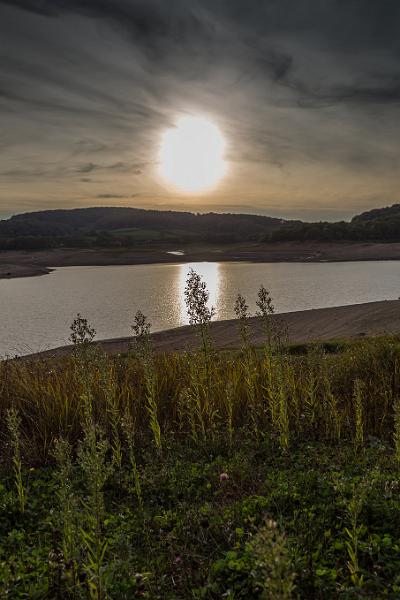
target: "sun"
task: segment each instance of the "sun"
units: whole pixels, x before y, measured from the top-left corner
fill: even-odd
[[[160,173],[165,180],[171,184],[178,190],[184,193],[202,193],[215,187],[224,176],[228,167],[224,158],[226,143],[220,129],[208,119],[198,116],[185,116],[178,119],[174,127],[165,131],[162,136],[160,151]]]

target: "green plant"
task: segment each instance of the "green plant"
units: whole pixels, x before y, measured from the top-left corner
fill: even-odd
[[[225,389],[226,409],[226,413],[227,429],[229,440],[229,444],[232,445],[233,436],[234,432],[233,418],[234,410],[234,387],[232,381],[228,381]]]
[[[187,311],[189,318],[189,323],[193,326],[200,336],[202,348],[205,364],[208,383],[209,377],[210,363],[212,351],[212,347],[210,331],[210,324],[212,319],[215,314],[215,308],[208,306],[209,298],[209,294],[204,281],[202,281],[201,276],[191,268],[187,277],[184,294]]]
[[[354,382],[354,390],[353,394],[354,402],[355,426],[355,442],[356,446],[362,446],[364,439],[364,412],[363,408],[364,394],[364,384],[361,380],[357,378]]]
[[[16,409],[12,407],[7,410],[7,415],[6,415],[8,430],[13,454],[12,458],[15,488],[16,488],[20,512],[24,514],[26,503],[26,489],[23,481],[22,472],[21,443],[21,419]]]
[[[364,531],[364,526],[359,523],[359,517],[364,504],[367,490],[367,481],[362,481],[356,486],[354,486],[352,497],[348,505],[348,515],[350,522],[350,527],[345,529],[345,534],[347,538],[345,543],[348,555],[347,565],[353,585],[357,588],[362,588],[364,584],[364,576],[361,572],[359,561],[359,548],[360,538]]]
[[[394,401],[393,407],[394,417],[394,431],[393,436],[395,451],[395,455],[398,461],[400,461],[400,398],[396,397]]]
[[[323,398],[324,407],[326,411],[326,434],[327,438],[333,437],[336,441],[340,441],[342,433],[343,421],[343,415],[342,415],[339,407],[337,398],[332,388],[332,383],[328,374],[327,361],[325,360],[323,364],[322,376]]]
[[[319,398],[318,396],[320,380],[320,374],[319,370],[321,358],[321,351],[320,347],[316,346],[309,349],[307,356],[305,368],[306,375],[304,385],[304,412],[306,421],[306,425],[312,432],[317,427],[317,423],[319,408]]]
[[[250,326],[248,308],[245,298],[239,293],[235,302],[234,310],[239,323],[240,331],[242,342],[243,362],[242,360],[243,377],[246,384],[247,399],[254,432],[258,437],[259,431],[259,410],[257,394],[257,378],[258,372],[254,353],[250,345]]]
[[[236,299],[234,309],[235,314],[239,322],[240,333],[242,340],[242,348],[244,352],[248,352],[250,348],[250,326],[248,309],[248,305],[244,297],[239,293]]]
[[[83,438],[79,444],[77,453],[79,466],[83,475],[84,481],[87,491],[87,495],[82,501],[84,511],[80,529],[83,545],[85,550],[83,562],[84,570],[88,577],[88,583],[90,596],[93,600],[103,600],[106,596],[108,573],[105,558],[108,542],[104,534],[105,507],[104,502],[104,486],[112,472],[112,464],[107,463],[107,456],[109,448],[109,443],[103,432],[94,419],[91,395],[85,397],[83,425]]]
[[[94,339],[96,332],[94,328],[89,324],[87,319],[83,317],[78,313],[76,317],[72,323],[70,328],[71,330],[70,338],[71,343],[80,348],[88,346]]]
[[[146,406],[149,418],[150,427],[152,431],[156,446],[160,451],[162,447],[162,440],[161,429],[158,417],[157,390],[157,372],[154,366],[154,359],[151,346],[150,337],[150,332],[151,326],[146,317],[141,311],[137,311],[132,328],[135,334],[136,348],[144,370],[144,382],[146,402]]]
[[[122,462],[122,446],[120,434],[121,422],[121,413],[117,398],[117,389],[113,365],[106,362],[108,361],[102,361],[103,364],[100,366],[101,372],[101,383],[103,390],[107,407],[107,413],[109,417],[110,427],[111,433],[110,438],[110,442],[112,453],[112,459],[114,466],[120,474],[121,470]]]
[[[258,291],[256,305],[258,310],[256,314],[261,318],[262,325],[267,342],[266,349],[270,350],[277,332],[276,327],[273,323],[271,317],[275,311],[270,294],[262,284]]]
[[[134,434],[134,425],[132,417],[128,407],[126,407],[122,424],[124,432],[128,450],[129,463],[131,468],[135,492],[138,503],[143,515],[144,512],[144,506],[139,471],[137,466],[135,449]]]
[[[77,563],[79,559],[79,551],[77,542],[78,536],[79,513],[77,503],[77,499],[74,493],[73,484],[74,477],[71,446],[66,439],[60,438],[55,440],[54,453],[54,457],[56,461],[57,469],[55,473],[56,487],[56,493],[58,501],[58,513],[59,525],[61,529],[61,545],[64,564],[64,570],[67,590],[71,591],[77,586],[77,574],[78,570]]]
[[[290,366],[287,362],[280,361],[284,364],[281,364],[281,382],[279,388],[279,435],[281,448],[286,451],[289,449],[290,434],[289,411],[288,400],[287,387],[284,383],[290,380],[288,373],[290,373]]]
[[[289,557],[286,536],[280,532],[276,522],[271,519],[267,519],[254,538],[251,543],[251,547],[255,560],[254,576],[262,591],[260,597],[264,600],[288,600],[292,598],[295,590],[295,573]]]
[[[190,367],[190,382],[189,386],[184,393],[185,400],[186,400],[188,416],[193,438],[197,442],[200,432],[200,437],[204,440],[206,437],[206,428],[204,416],[204,409],[206,392],[202,378],[202,374],[201,369],[196,368],[196,362],[193,362]]]

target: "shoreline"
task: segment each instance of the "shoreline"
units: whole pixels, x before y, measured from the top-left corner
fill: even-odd
[[[169,247],[160,247],[133,249],[59,249],[43,251],[0,251],[0,279],[41,276],[51,273],[54,268],[72,266],[100,266],[152,264],[178,264],[192,262],[263,262],[268,263],[285,262],[312,263],[393,260],[400,260],[400,243],[354,243],[281,242],[277,243],[258,243],[229,245],[185,246],[183,255],[171,254],[177,249]]]
[[[364,337],[400,333],[400,300],[384,300],[381,301],[276,314],[272,316],[273,323],[283,329],[287,328],[289,343],[325,342],[337,339],[359,339]],[[155,352],[162,353],[188,351],[198,347],[198,337],[189,325],[153,333],[151,339]],[[220,350],[239,349],[241,345],[239,326],[237,319],[213,321],[211,325],[211,335],[215,349]],[[127,337],[98,340],[94,342],[110,355],[116,355],[129,351],[134,337]],[[38,358],[49,359],[60,357],[71,352],[73,346],[70,345],[20,357],[16,360],[34,360]],[[254,346],[263,346],[264,336],[259,317],[250,317],[250,343]]]

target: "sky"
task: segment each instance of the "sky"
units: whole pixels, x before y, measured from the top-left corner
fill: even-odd
[[[400,2],[396,0],[0,0],[0,218],[33,210],[107,205],[196,211],[245,212],[308,220],[341,220],[368,209],[400,202]],[[225,140],[226,175],[207,193],[185,193],[172,187],[160,176],[159,151],[162,136],[182,117],[195,115],[209,120],[219,128]]]

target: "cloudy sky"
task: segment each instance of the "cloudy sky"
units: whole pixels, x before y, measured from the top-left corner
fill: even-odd
[[[310,220],[347,218],[365,209],[400,202],[400,1],[389,0],[0,0],[0,216],[37,209],[111,205],[157,208],[249,212]],[[201,115],[219,126],[226,140],[227,175],[212,191],[199,195],[176,192],[159,175],[159,147],[163,134],[183,115]]]

